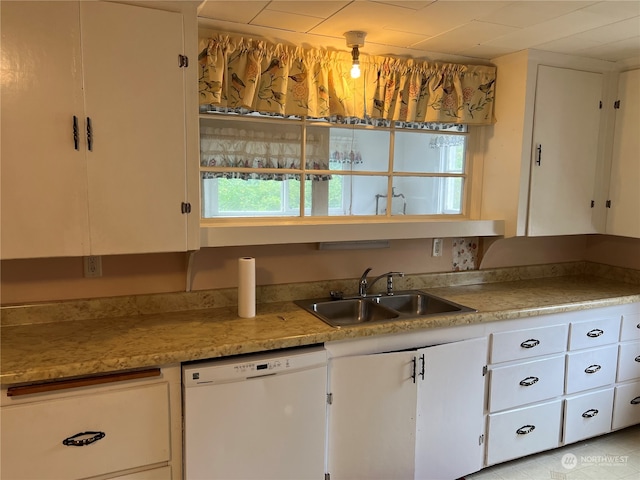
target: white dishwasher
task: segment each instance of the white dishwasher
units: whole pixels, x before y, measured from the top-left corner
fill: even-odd
[[[254,480],[279,479],[323,479],[325,470],[324,458],[326,429],[327,355],[323,347],[312,347],[202,362],[183,366],[184,448],[185,480],[232,479]]]

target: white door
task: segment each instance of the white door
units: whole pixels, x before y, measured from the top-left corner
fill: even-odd
[[[618,95],[620,102],[619,109],[616,110],[615,129],[610,183],[609,196],[612,205],[607,210],[607,225],[606,230],[608,234],[640,238],[640,172],[640,163],[638,155],[640,148],[640,69],[621,73],[619,78]]]
[[[111,254],[186,250],[187,215],[181,213],[181,205],[186,199],[185,120],[184,69],[179,67],[178,55],[184,53],[181,14],[106,2],[81,2],[82,52],[84,66],[86,117],[91,119],[93,138],[91,150],[87,152],[91,241],[91,254]]]
[[[458,342],[445,344],[418,350],[418,397],[416,447],[416,479],[455,479],[479,470],[483,467],[484,451],[484,419],[485,379],[483,368],[486,364],[488,339],[484,337]],[[424,381],[421,375],[424,358]]]
[[[83,132],[82,72],[78,2],[1,2],[2,42],[1,134],[1,254],[2,258],[80,256],[89,254],[85,151]],[[78,126],[77,149],[74,140],[74,115]]]
[[[414,375],[415,352],[394,352],[390,353],[337,358],[329,361],[329,391],[332,395],[332,403],[329,408],[328,453],[328,471],[332,480],[355,479],[414,479],[415,417],[416,409],[416,385]]]
[[[600,109],[599,103],[602,97],[602,74],[539,65],[536,89],[533,135],[533,144],[528,225],[528,236],[535,236],[597,233],[592,221],[592,211],[591,202],[594,198],[599,139]]]

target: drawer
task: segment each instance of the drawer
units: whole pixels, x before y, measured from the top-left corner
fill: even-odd
[[[566,375],[565,392],[569,394],[604,386],[615,383],[616,375],[618,346],[614,344],[608,346],[595,349],[584,350],[577,352],[567,354],[567,366]]]
[[[566,351],[568,326],[564,324],[551,326],[495,333],[491,335],[491,345],[490,362],[495,364],[502,362],[522,359],[562,352]]]
[[[20,479],[78,479],[168,461],[170,456],[169,437],[169,394],[167,382],[148,385],[8,406],[1,407],[1,457],[3,478]],[[63,440],[82,432],[102,432],[105,436],[85,446],[64,445]],[[99,437],[92,434],[81,438]]]
[[[624,314],[623,317],[621,326],[620,341],[626,341],[640,339],[640,314]]]
[[[112,477],[111,480],[172,480],[172,472],[170,466],[166,466],[164,467],[132,473],[127,475]]]
[[[635,379],[640,379],[640,341],[638,342],[634,342],[624,343],[619,345],[617,376],[617,381],[622,382]]]
[[[493,412],[502,410],[555,397],[563,394],[564,386],[565,359],[563,354],[543,359],[501,367],[496,367],[491,370],[490,377],[489,410]]]
[[[617,429],[640,423],[640,381],[628,384],[616,386],[614,397],[614,403],[612,429]]]
[[[569,337],[569,350],[574,350],[605,345],[618,342],[621,321],[619,316],[602,318],[591,320],[571,323]]]
[[[587,438],[607,433],[611,430],[612,413],[613,409],[614,390],[613,387],[607,389],[578,395],[570,397],[565,400],[564,428],[564,443],[569,444]]]
[[[560,441],[562,406],[562,400],[555,400],[550,402],[500,413],[489,415],[488,426],[487,465],[491,465],[538,452],[558,447]]]

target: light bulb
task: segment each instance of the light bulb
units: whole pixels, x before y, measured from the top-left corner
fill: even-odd
[[[350,73],[351,77],[355,79],[360,77],[361,74],[359,64],[356,62],[354,62],[351,69]]]

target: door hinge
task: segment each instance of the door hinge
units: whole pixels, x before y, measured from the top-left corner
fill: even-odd
[[[603,107],[603,102],[601,101],[599,101],[599,109],[602,109]]]
[[[325,473],[324,478],[326,480],[330,480],[330,473]]]
[[[590,205],[591,208],[594,208],[595,204],[595,201],[593,200],[591,200]]]
[[[621,102],[620,100],[616,100],[614,103],[614,109],[619,109],[620,107]]]
[[[187,56],[179,54],[178,57],[178,64],[179,68],[184,68],[188,67],[189,62]]]
[[[331,405],[333,401],[333,395],[332,393],[328,393],[327,396],[327,404]]]
[[[611,208],[611,200],[607,200],[605,204],[606,208]]]
[[[488,369],[487,365],[484,365],[482,369],[482,376],[486,376],[486,375],[488,371]]]
[[[479,445],[483,445],[484,441],[484,434],[481,434],[479,437]]]
[[[181,213],[183,214],[187,214],[191,213],[191,204],[187,202],[182,202],[181,205]]]

